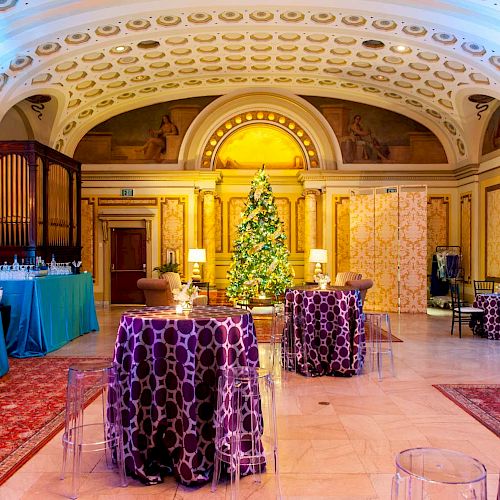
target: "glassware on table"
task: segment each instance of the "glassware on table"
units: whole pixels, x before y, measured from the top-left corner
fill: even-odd
[[[456,451],[434,448],[414,448],[401,451],[396,458],[396,472],[393,478],[391,500],[461,500],[466,499],[487,500],[487,487],[486,483],[487,475],[485,466],[476,459]]]

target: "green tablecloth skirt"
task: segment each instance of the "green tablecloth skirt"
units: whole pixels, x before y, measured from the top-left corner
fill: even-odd
[[[93,284],[91,275],[87,273],[77,275],[51,276],[36,278],[32,280],[8,281],[0,281],[0,286],[4,288],[3,303],[11,306],[11,321],[6,337],[6,347],[9,355],[20,358],[44,355],[61,347],[71,340],[85,333],[99,330],[96,314],[93,293]]]
[[[2,323],[0,320],[0,377],[7,373],[9,369],[6,346],[5,345],[4,335]]]

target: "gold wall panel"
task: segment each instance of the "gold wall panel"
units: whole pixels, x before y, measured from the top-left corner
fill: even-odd
[[[486,198],[485,202],[486,218],[486,248],[485,259],[486,263],[485,268],[486,277],[496,278],[500,279],[500,198],[500,183],[486,188]]]
[[[399,209],[397,189],[390,192],[385,188],[375,190],[374,205],[375,218],[374,223],[374,286],[370,293],[370,305],[373,309],[394,312],[398,310],[398,213]]]
[[[334,206],[335,228],[334,232],[335,244],[335,264],[334,273],[335,275],[340,272],[346,272],[351,270],[350,265],[350,201],[349,197],[344,197],[340,196],[334,198]]]
[[[238,236],[237,227],[241,220],[241,215],[245,208],[245,203],[248,198],[232,198],[229,200],[228,211],[229,215],[228,219],[228,251],[233,253],[234,249],[234,242]]]
[[[472,245],[471,238],[472,216],[472,193],[467,193],[460,196],[460,243],[462,255],[462,265],[465,282],[470,283],[471,281],[471,249]]]
[[[286,242],[288,250],[291,251],[291,206],[289,198],[275,198],[275,202],[277,207],[278,215],[283,224],[283,230],[285,233],[287,238]]]
[[[214,200],[215,206],[215,252],[219,253],[223,252],[223,220],[222,201],[217,195]]]
[[[428,196],[427,203],[427,274],[431,274],[432,258],[433,255],[437,246],[445,246],[449,244],[449,196]]]
[[[400,229],[399,233],[400,277],[400,310],[404,313],[425,313],[427,306],[427,274],[426,270],[427,250],[426,236],[427,232],[427,192],[425,187],[401,187],[399,195],[399,221]]]
[[[81,258],[82,260],[81,271],[87,271],[97,278],[94,267],[96,259],[95,252],[96,231],[95,230],[95,198],[81,198],[81,241],[82,247]]]
[[[183,199],[179,198],[161,198],[160,202],[161,212],[161,226],[160,230],[161,252],[161,263],[167,262],[167,250],[171,250],[175,251],[178,261],[180,270],[182,274],[186,275],[185,260],[185,256],[186,248],[185,244],[186,236],[185,238],[186,210],[186,205]]]
[[[305,215],[305,201],[304,196],[296,200],[296,226],[295,230],[296,238],[296,253],[304,253],[304,237]]]

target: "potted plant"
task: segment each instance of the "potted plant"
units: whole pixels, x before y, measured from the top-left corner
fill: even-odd
[[[165,263],[161,265],[154,268],[153,270],[158,272],[160,278],[162,278],[164,274],[168,272],[177,273],[179,273],[179,263],[170,262],[169,263]]]

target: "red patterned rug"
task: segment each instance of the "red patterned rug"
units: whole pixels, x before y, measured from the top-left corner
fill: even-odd
[[[448,385],[434,385],[435,388],[468,413],[500,438],[500,385],[482,385],[468,384]]]
[[[0,485],[4,482],[54,436],[63,427],[68,367],[76,361],[82,361],[82,358],[43,357],[21,359],[9,358],[10,371],[0,379]],[[94,398],[97,392],[86,394],[87,405]]]

